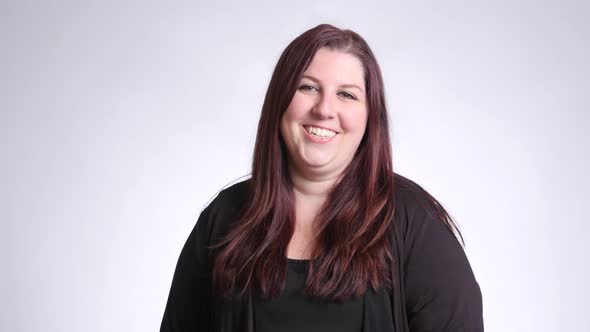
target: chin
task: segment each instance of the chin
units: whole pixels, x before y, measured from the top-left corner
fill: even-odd
[[[303,158],[303,160],[306,166],[315,168],[319,168],[324,167],[330,165],[331,161],[330,159],[326,158],[311,158],[309,159]]]

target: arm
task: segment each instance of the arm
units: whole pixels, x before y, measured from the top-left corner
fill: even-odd
[[[435,212],[417,204],[408,209],[408,230],[406,236],[405,250],[406,254],[405,271],[405,288],[407,317],[410,331],[415,332],[433,332],[437,331],[462,332],[476,332],[483,331],[482,302],[482,295],[467,258],[460,244],[454,235],[436,216]]]
[[[189,236],[180,254],[176,267],[167,303],[161,324],[160,331],[165,332],[192,331],[208,331],[211,317],[210,303],[211,293],[211,269],[208,259],[208,250],[206,246],[208,242],[208,231],[211,221],[211,204],[200,215],[196,224]]]

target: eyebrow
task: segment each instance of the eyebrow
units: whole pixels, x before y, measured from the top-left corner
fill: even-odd
[[[341,87],[348,88],[355,88],[364,93],[364,90],[359,87],[358,85],[352,84],[343,84],[339,86]],[[320,80],[312,76],[308,75],[303,75],[302,78],[306,78],[316,82],[318,83],[322,82]]]

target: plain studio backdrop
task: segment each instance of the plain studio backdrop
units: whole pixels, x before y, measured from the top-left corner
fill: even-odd
[[[159,328],[178,255],[201,211],[222,187],[248,173],[263,98],[278,57],[290,41],[304,31],[323,22],[355,30],[369,42],[382,68],[390,114],[395,171],[417,182],[440,200],[458,223],[466,240],[466,251],[483,293],[486,331],[588,331],[589,268],[589,155],[589,6],[583,1],[388,1],[378,2],[344,1],[243,2],[59,1],[2,1],[0,8],[0,265],[0,331],[155,331]]]

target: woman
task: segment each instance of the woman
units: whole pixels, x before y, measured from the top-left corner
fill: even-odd
[[[281,56],[275,69],[266,95],[258,128],[251,178],[221,191],[201,214],[180,255],[160,331],[483,331],[481,291],[454,231],[460,234],[448,214],[438,202],[417,184],[393,172],[386,105],[381,73],[371,49],[357,33],[323,24],[307,31],[290,43]]]

